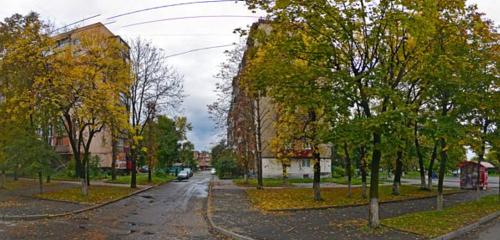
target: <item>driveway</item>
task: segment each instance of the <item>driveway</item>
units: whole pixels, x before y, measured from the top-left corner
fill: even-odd
[[[25,222],[0,222],[0,239],[89,239],[214,239],[205,220],[204,216],[208,185],[211,175],[207,172],[202,172],[187,180],[180,182],[172,182],[93,211],[66,218]]]

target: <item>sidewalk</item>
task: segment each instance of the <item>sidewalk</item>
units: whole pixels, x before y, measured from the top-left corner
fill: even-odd
[[[419,236],[386,228],[373,232],[366,227],[368,212],[367,206],[320,210],[310,210],[290,212],[263,212],[253,208],[246,195],[244,189],[229,186],[228,182],[215,184],[212,193],[211,209],[213,224],[239,234],[256,239],[311,239],[312,235],[316,239],[422,239]],[[435,203],[435,198],[380,204],[380,215],[382,219],[409,213],[434,209]],[[461,202],[473,200],[477,197],[474,192],[469,192],[445,196],[445,207]]]

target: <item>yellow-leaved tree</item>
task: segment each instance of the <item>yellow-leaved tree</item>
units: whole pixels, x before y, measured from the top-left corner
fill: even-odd
[[[90,146],[96,134],[102,131],[109,131],[110,125],[122,129],[128,129],[128,116],[126,106],[123,100],[131,83],[130,70],[128,58],[128,46],[117,37],[107,35],[97,29],[74,33],[68,37],[71,44],[56,48],[51,52],[50,61],[51,74],[43,78],[38,78],[35,84],[37,102],[51,106],[50,109],[57,109],[58,116],[70,143],[76,165],[77,174],[82,182],[82,194],[88,195],[88,166],[90,155]]]

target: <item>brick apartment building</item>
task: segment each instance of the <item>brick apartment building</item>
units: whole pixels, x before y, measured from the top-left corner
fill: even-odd
[[[202,170],[207,170],[211,168],[212,167],[211,162],[211,155],[209,152],[205,151],[195,151],[193,153],[194,155],[194,159],[197,161],[198,165],[198,169],[204,171]]]

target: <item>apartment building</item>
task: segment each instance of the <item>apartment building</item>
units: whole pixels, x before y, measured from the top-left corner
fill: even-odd
[[[198,169],[204,171],[202,170],[207,170],[211,168],[212,167],[211,162],[211,155],[209,152],[203,151],[194,151],[193,154],[194,154],[194,158],[196,161],[198,165]]]

